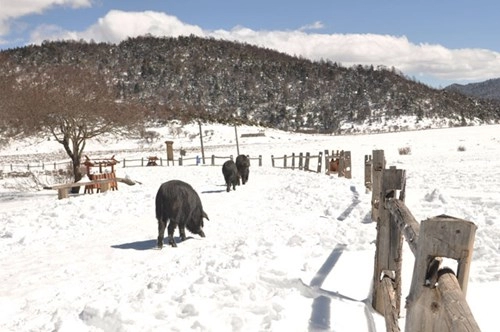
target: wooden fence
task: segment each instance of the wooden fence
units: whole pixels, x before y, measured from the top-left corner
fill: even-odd
[[[285,155],[282,157],[271,156],[272,167],[281,168],[288,168],[321,173],[324,171],[327,174],[338,173],[339,178],[340,177],[352,178],[351,163],[351,155],[350,151],[332,151],[331,156],[328,150],[325,150],[324,155],[322,151],[316,155],[312,155],[308,152],[304,154],[302,153],[289,155]],[[282,161],[281,166],[277,166],[277,161]],[[335,162],[336,167],[332,167]]]
[[[344,177],[350,179],[352,178],[351,157],[351,152],[342,150],[332,150],[331,156],[328,150],[325,150],[325,173],[327,174],[338,173],[338,177]]]
[[[3,171],[5,173],[19,171],[48,171],[64,169],[70,169],[72,164],[69,160],[64,162],[54,162],[48,163],[42,162],[31,164],[8,164],[0,165],[0,171]]]
[[[150,156],[145,158],[135,159],[122,159],[123,167],[135,167],[154,166],[151,164],[154,160],[155,166],[169,166],[170,162],[166,159],[159,157]],[[191,157],[187,158],[183,156],[178,158],[177,163],[178,166],[191,166],[200,165],[204,162],[200,156]],[[210,159],[210,166],[222,166],[223,163],[228,160],[233,160],[233,155],[225,156],[218,156],[212,155]],[[262,156],[260,155],[257,157],[249,157],[250,161],[254,160],[258,161],[258,166],[262,166]],[[172,166],[174,163],[172,160]]]
[[[284,155],[283,157],[275,157],[272,154],[271,157],[272,167],[280,167],[276,165],[276,160],[282,160],[283,162],[281,168],[289,168],[293,169],[298,168],[299,170],[310,171],[319,173],[322,172],[322,166],[323,156],[322,152],[319,152],[318,155],[311,155],[308,151],[306,154],[300,153],[297,155],[293,152],[291,156]],[[317,165],[311,169],[311,164]]]
[[[465,299],[476,227],[472,222],[444,215],[437,216],[418,223],[404,203],[406,182],[405,171],[391,167],[386,170],[383,150],[373,150],[372,166],[372,220],[377,222],[376,250],[374,267],[372,301],[373,308],[385,317],[387,331],[400,331],[398,324],[401,300],[402,243],[405,238],[415,258],[415,262],[409,296],[406,301],[406,315],[405,332],[425,332],[460,331],[475,332],[480,330]],[[440,267],[444,257],[458,261],[456,273],[448,267]],[[399,190],[399,198],[395,197]]]

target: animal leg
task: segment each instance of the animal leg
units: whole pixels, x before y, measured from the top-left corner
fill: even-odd
[[[166,226],[166,221],[158,220],[158,233],[157,246],[160,250],[163,246],[164,234]]]
[[[169,244],[173,247],[177,247],[177,246],[174,239],[174,233],[176,226],[177,228],[177,224],[175,221],[171,220],[168,226],[168,238]]]
[[[227,188],[226,189],[227,192],[230,192],[230,188],[231,186],[229,182],[227,183],[226,184]]]
[[[185,241],[186,239],[185,226],[183,226],[179,225],[179,233],[182,241]]]

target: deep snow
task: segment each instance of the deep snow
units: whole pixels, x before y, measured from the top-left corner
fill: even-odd
[[[247,127],[238,128],[239,151],[252,157],[262,155],[263,164],[260,168],[253,159],[248,183],[227,194],[220,166],[121,167],[117,166],[117,175],[142,182],[131,187],[120,183],[118,191],[74,196],[59,201],[55,190],[44,190],[23,178],[5,178],[0,181],[0,331],[268,331],[385,331],[384,319],[370,308],[370,296],[376,229],[370,218],[370,193],[364,189],[364,157],[376,149],[384,149],[388,166],[394,166],[407,171],[406,203],[418,221],[443,213],[472,221],[478,226],[467,296],[470,307],[482,331],[496,331],[497,309],[490,304],[500,297],[500,125],[368,135],[338,136],[291,134],[267,129]],[[171,179],[183,179],[196,189],[210,218],[205,225],[206,239],[188,233],[188,240],[173,248],[166,245],[163,250],[155,250],[157,227],[154,211],[154,198],[160,184]],[[185,125],[177,134],[170,130],[160,131],[159,139],[152,143],[106,139],[88,143],[88,156],[116,154],[118,160],[144,157],[154,154],[165,157],[164,140],[173,140],[176,156],[180,147],[186,149],[188,158],[199,155],[198,125]],[[352,179],[288,169],[271,168],[271,156],[303,152],[315,153],[325,150],[345,149],[352,152]],[[236,155],[235,128],[216,125],[203,125],[205,154],[221,156]],[[14,142],[0,150],[0,163],[6,173],[13,160],[61,150],[55,142],[42,139],[35,142]],[[403,298],[407,295],[413,267],[412,252],[404,247]],[[253,133],[264,129],[265,136],[243,138],[241,133]],[[411,147],[411,155],[398,155],[400,147]],[[403,308],[399,325],[403,330],[405,313]],[[38,180],[45,183],[51,179],[40,176]],[[325,279],[319,271],[328,271]]]

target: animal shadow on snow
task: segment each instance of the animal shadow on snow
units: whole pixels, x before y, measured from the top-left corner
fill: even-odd
[[[201,194],[207,194],[218,193],[222,193],[226,192],[226,189],[222,189],[220,190],[209,190],[201,191]],[[226,184],[221,184],[223,185],[216,185],[222,187],[226,188]]]
[[[156,238],[151,240],[139,241],[133,242],[114,245],[110,246],[113,248],[118,249],[130,249],[142,251],[146,250],[157,249],[157,242]],[[185,241],[181,241],[181,240],[180,236],[174,236],[174,241],[178,244],[195,238],[191,236],[187,236]]]

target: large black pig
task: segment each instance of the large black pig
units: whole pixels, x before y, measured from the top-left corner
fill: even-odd
[[[173,247],[177,246],[174,240],[173,235],[177,225],[179,228],[179,233],[182,241],[186,240],[185,227],[192,233],[200,235],[201,237],[205,237],[203,229],[204,223],[203,219],[209,219],[206,213],[203,209],[201,201],[198,194],[188,183],[178,180],[171,180],[162,184],[159,189],[156,196],[156,217],[158,221],[158,235],[157,246],[160,250],[163,247],[164,233],[167,226],[167,221],[170,220],[168,227],[168,243]]]
[[[222,172],[225,180],[226,186],[226,191],[229,192],[232,185],[233,190],[236,190],[236,185],[240,185],[240,180],[238,172],[236,165],[233,160],[228,160],[223,164],[222,168]]]
[[[249,172],[250,162],[249,158],[245,155],[238,155],[236,159],[236,166],[243,185],[247,183],[248,182]]]

